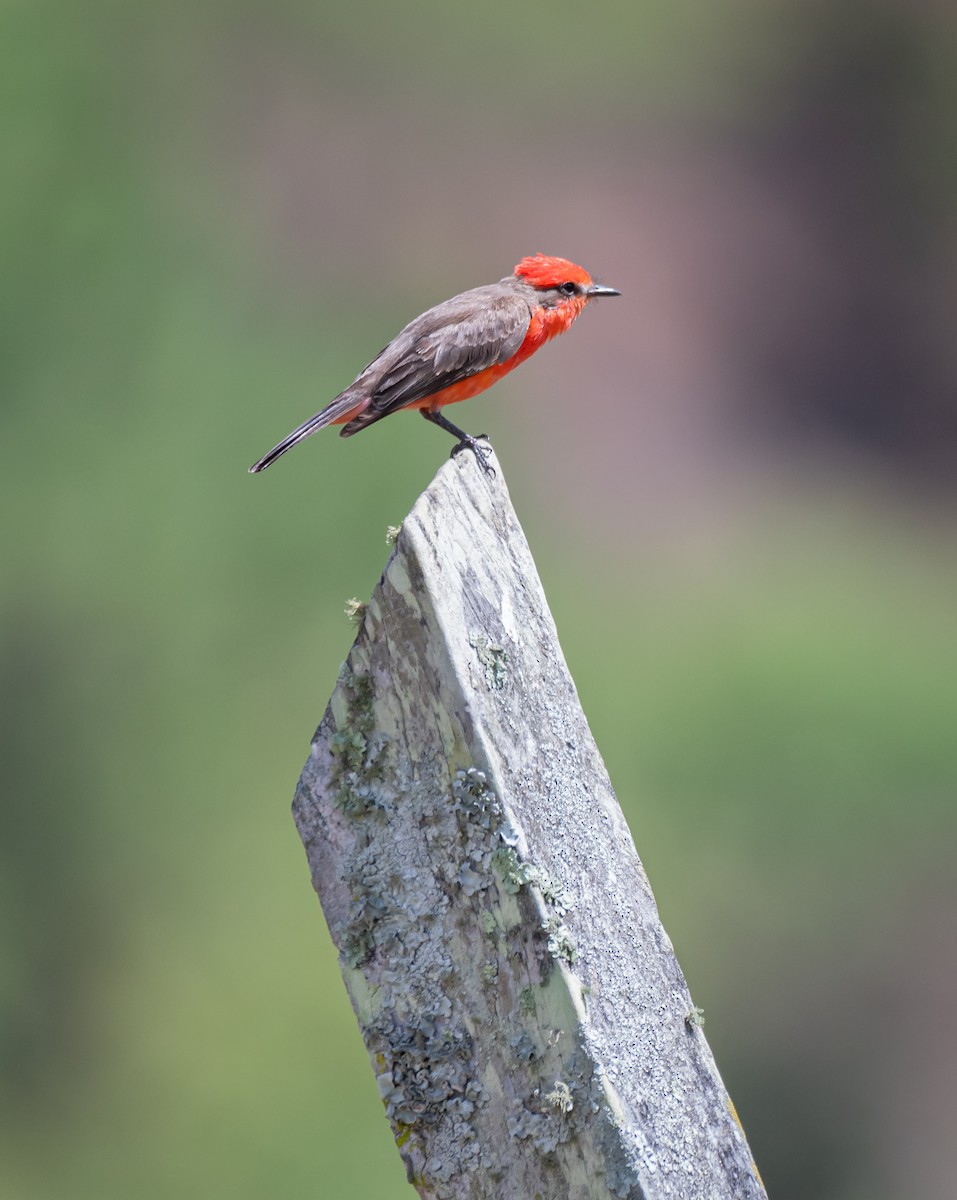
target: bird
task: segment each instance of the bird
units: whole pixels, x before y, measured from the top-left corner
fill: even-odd
[[[568,330],[591,299],[622,295],[617,289],[594,281],[584,268],[564,258],[539,253],[521,258],[510,275],[495,283],[470,289],[429,309],[408,323],[336,398],[294,430],[248,469],[258,474],[307,437],[328,425],[343,424],[340,436],[349,437],[399,409],[418,409],[422,416],[458,439],[452,456],[467,448],[473,452],[483,470],[491,473],[487,434],[469,435],[442,415],[443,406],[479,395],[556,336]]]

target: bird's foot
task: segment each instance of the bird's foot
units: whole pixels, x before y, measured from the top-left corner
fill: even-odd
[[[452,449],[450,457],[455,457],[464,450],[468,449],[473,453],[483,473],[492,476],[496,474],[495,470],[490,464],[492,450],[490,445],[482,446],[481,441],[489,442],[486,434],[473,435],[465,435]]]

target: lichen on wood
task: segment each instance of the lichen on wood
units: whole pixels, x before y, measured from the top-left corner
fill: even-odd
[[[621,1200],[760,1198],[765,1194],[707,1044],[638,856],[577,698],[532,559],[499,471],[490,477],[465,453],[444,465],[403,522],[385,572],[368,605],[300,780],[293,810],[397,1146],[418,1193],[436,1200],[615,1197]]]

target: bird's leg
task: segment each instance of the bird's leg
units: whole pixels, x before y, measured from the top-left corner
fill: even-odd
[[[437,425],[458,439],[458,443],[453,449],[451,453],[452,458],[466,448],[472,451],[484,473],[494,475],[495,473],[489,462],[491,451],[481,446],[480,440],[488,440],[485,434],[474,436],[465,432],[443,417],[438,409],[434,410],[423,408],[419,410],[424,418]]]

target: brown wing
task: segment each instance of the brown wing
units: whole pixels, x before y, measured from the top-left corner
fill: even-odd
[[[381,418],[471,376],[508,360],[521,346],[532,318],[526,298],[503,291],[501,283],[471,290],[433,308],[411,322],[355,380],[369,388],[369,404],[341,433],[346,436]]]

